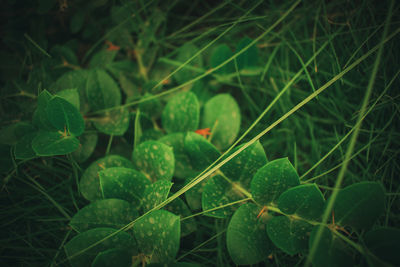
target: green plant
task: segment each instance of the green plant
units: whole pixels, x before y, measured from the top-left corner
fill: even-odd
[[[231,4],[235,18],[203,32],[204,25],[193,23],[171,32],[166,27],[174,8],[181,8],[178,0],[164,13],[160,11],[167,6],[161,2],[97,1],[90,3],[76,1],[72,5],[76,12],[69,14],[69,34],[91,42],[92,47],[79,56],[75,41],[50,46],[26,34],[26,41],[33,53],[31,60],[36,67],[26,75],[5,84],[6,93],[20,87],[20,92],[3,98],[28,97],[29,102],[17,108],[23,115],[1,129],[1,139],[5,174],[3,188],[12,192],[13,184],[19,182],[32,187],[64,217],[59,224],[68,228],[51,260],[51,265],[70,264],[74,266],[145,266],[254,265],[258,264],[332,266],[377,265],[392,266],[398,265],[399,233],[395,202],[398,195],[398,164],[384,168],[386,177],[376,178],[373,173],[380,173],[383,157],[388,166],[398,153],[398,133],[394,133],[399,106],[388,93],[398,78],[399,68],[379,70],[384,60],[389,62],[392,54],[398,56],[393,44],[400,30],[391,10],[399,10],[393,1],[379,20],[355,46],[356,51],[348,51],[338,36],[357,38],[358,30],[346,30],[344,25],[323,24],[317,17],[342,5],[320,3],[316,11],[310,3],[298,1],[280,5],[282,12],[274,12],[267,23],[261,23],[256,8],[272,8],[261,1],[245,4],[225,2],[200,17],[199,21]],[[315,16],[313,40],[301,42],[296,35],[301,33],[301,27],[295,31],[290,28],[310,11]],[[363,70],[366,64],[370,64],[368,84],[354,85],[365,77],[357,74],[347,80],[345,74]],[[69,191],[66,200],[56,200],[56,192],[65,192],[52,181],[52,176],[67,178],[60,184]],[[43,15],[55,8],[55,1],[40,1],[35,11]],[[104,34],[83,21],[97,21],[108,28]],[[371,94],[375,83],[385,86],[378,93]],[[192,27],[195,38],[182,34]],[[363,103],[347,96],[354,91]],[[317,42],[316,31],[326,31]],[[379,42],[368,41],[379,32]],[[389,120],[382,122],[388,111],[393,111]],[[379,156],[382,150],[389,153],[389,158]],[[330,95],[321,94],[329,89],[336,90]],[[268,52],[262,48],[275,43]],[[350,159],[359,158],[351,167]],[[351,88],[345,94],[340,87]],[[210,242],[214,246],[202,251]],[[100,17],[104,13],[110,15],[105,19]],[[335,51],[336,44],[344,50]],[[304,179],[313,172],[314,178]],[[357,156],[366,150],[368,155]]]

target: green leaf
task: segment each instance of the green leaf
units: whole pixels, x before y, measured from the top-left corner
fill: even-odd
[[[65,89],[72,89],[76,88],[78,91],[80,99],[80,111],[85,114],[89,109],[86,96],[86,84],[90,71],[82,69],[83,70],[75,70],[67,72],[57,79],[55,83],[51,85],[52,92],[58,92]]]
[[[263,147],[259,141],[255,142],[255,143],[248,147],[235,157],[229,161],[221,167],[221,170],[230,180],[240,182],[241,186],[249,190],[250,186],[251,179],[257,171],[259,169],[267,163],[267,158]],[[244,145],[244,143],[238,147],[232,150],[227,156],[227,157],[236,151]]]
[[[118,52],[118,50],[113,50],[111,51],[104,49],[102,50],[101,50],[95,54],[94,54],[89,63],[89,67],[92,68],[103,68],[107,67],[107,65],[113,62]]]
[[[168,133],[179,132],[194,131],[198,129],[199,123],[200,109],[198,101],[196,95],[191,92],[181,92],[170,99],[164,109],[162,115],[162,123],[163,127]]]
[[[89,132],[85,132],[80,136],[78,138],[81,144],[78,149],[72,153],[72,155],[77,162],[81,163],[87,160],[93,153],[96,147],[97,143],[98,137],[97,133]]]
[[[134,206],[139,207],[145,191],[146,187],[150,185],[150,181],[141,173],[133,169],[121,167],[113,167],[105,169],[99,172],[100,188],[104,199],[111,198],[116,198],[125,200],[129,202]]]
[[[196,231],[197,230],[197,226],[196,222],[194,218],[189,218],[182,221],[182,218],[184,218],[192,215],[192,213],[188,207],[182,199],[178,198],[176,198],[176,199],[165,206],[165,211],[166,210],[176,215],[180,216],[181,220],[181,237],[187,236],[188,235]]]
[[[308,247],[308,240],[313,227],[312,225],[304,221],[294,219],[284,216],[278,216],[270,219],[267,224],[267,231],[268,235],[271,240],[275,245],[286,253],[290,255],[294,255],[301,252],[306,251]]]
[[[258,48],[254,45],[249,48],[243,53],[236,58],[238,69],[239,71],[245,69],[249,69],[257,67],[259,58],[258,53]],[[238,52],[251,43],[253,40],[247,37],[245,37],[241,39],[236,48],[236,52]]]
[[[107,250],[103,252],[100,252],[93,261],[91,266],[94,267],[116,267],[114,266],[123,267],[131,267],[132,265],[132,254],[128,250],[120,248],[113,248]]]
[[[175,162],[173,153],[172,148],[160,142],[156,141],[147,141],[140,144],[133,152],[133,161],[136,165],[137,169],[144,173],[149,180],[153,182],[160,180],[166,180],[170,181],[173,175]]]
[[[78,111],[80,108],[80,102],[79,93],[77,89],[63,89],[65,90],[58,91],[55,95],[60,97],[66,100],[74,106],[75,106]]]
[[[70,20],[70,30],[73,34],[77,33],[81,30],[84,23],[85,17],[85,13],[83,10],[79,9],[78,9],[76,13],[75,11]]]
[[[250,203],[242,205],[235,213],[230,221],[227,230],[227,248],[230,255],[235,264],[240,265],[246,265],[255,264],[264,260],[265,260],[272,251],[272,244],[266,233],[265,224],[257,218],[259,212],[259,208],[255,204]]]
[[[380,259],[395,266],[400,266],[400,229],[385,227],[387,228],[380,228],[372,230],[366,233],[364,238],[364,242],[367,248],[376,256]]]
[[[194,44],[188,43],[179,48],[178,54],[176,58],[176,61],[180,62],[182,64],[198,52],[199,49]],[[174,77],[179,84],[181,84],[187,81],[192,79],[198,75],[198,72],[194,71],[189,68],[185,67],[184,68],[178,71],[174,76]],[[185,65],[189,67],[194,67],[201,68],[203,64],[202,62],[202,58],[199,56],[195,57],[189,64]]]
[[[135,239],[129,234],[123,231],[116,233],[118,230],[110,228],[95,228],[77,235],[65,245],[65,252],[72,266],[77,267],[89,266],[99,253],[111,249],[124,249],[128,251],[130,255],[137,255],[138,253],[137,245]],[[104,239],[105,240],[87,250],[86,249],[96,243]],[[82,252],[83,250],[87,251]]]
[[[278,200],[278,208],[283,212],[290,215],[294,214],[305,219],[311,220],[315,220],[319,219],[322,215],[324,209],[325,203],[324,197],[319,189],[316,184],[304,184],[289,189],[282,193]]]
[[[253,178],[251,182],[251,191],[254,199],[258,204],[263,205],[269,205],[276,202],[278,198],[283,192],[292,187],[299,185],[300,183],[299,177],[296,171],[288,159],[289,158],[280,158],[282,159],[277,159],[268,163],[257,171]]]
[[[237,201],[247,197],[237,188],[241,185],[238,183],[230,182],[225,179],[220,175],[215,175],[208,180],[203,189],[202,198],[202,207],[203,211],[211,209]],[[232,205],[209,212],[205,213],[205,215],[218,218],[226,218],[236,210],[239,204],[235,204],[237,205]]]
[[[18,159],[30,159],[36,157],[36,153],[33,149],[32,146],[32,142],[35,137],[36,137],[37,133],[38,132],[31,132],[33,133],[29,133],[22,137],[20,141],[15,145],[14,154],[15,158]]]
[[[92,162],[90,166],[85,170],[81,178],[80,183],[80,190],[82,194],[86,199],[90,201],[94,201],[102,198],[99,180],[99,172],[108,168],[115,167],[135,168],[132,162],[125,158],[117,155],[110,155]]]
[[[320,241],[313,258],[312,263],[314,267],[323,267],[354,266],[353,260],[351,254],[351,250],[344,244],[342,240],[337,237],[332,235],[332,233],[329,228],[322,226],[316,225],[312,230],[309,240],[309,249],[312,245],[315,240],[316,233],[319,227],[323,227],[322,235]]]
[[[53,97],[46,89],[39,94],[37,102],[37,108],[34,113],[33,116],[33,124],[39,128],[41,130],[49,131],[53,131],[56,130],[52,123],[50,122],[46,111],[48,103],[51,99]]]
[[[127,109],[120,107],[122,108],[120,108],[105,112],[102,117],[95,120],[94,122],[94,126],[101,132],[109,135],[122,136],[127,130],[129,126],[129,122],[130,118],[129,113]]]
[[[234,142],[239,132],[241,120],[241,116],[239,107],[235,99],[231,95],[227,94],[219,94],[208,100],[204,107],[202,124],[201,128],[210,128],[212,135],[212,142],[218,149],[222,150],[226,148]]]
[[[63,155],[71,153],[79,148],[79,140],[72,136],[65,136],[59,132],[55,132],[39,131],[35,137],[32,141],[32,148],[38,156],[48,156]]]
[[[140,218],[134,225],[133,228],[134,234],[142,253],[150,257],[150,261],[153,262],[167,263],[174,260],[179,249],[180,237],[180,217],[164,210],[156,210],[145,216]]]
[[[0,144],[14,145],[18,143],[26,134],[31,133],[36,130],[35,129],[30,123],[22,122],[18,122],[5,127],[0,130]]]
[[[202,170],[208,167],[212,163],[220,156],[220,152],[216,149],[217,148],[202,136],[196,133],[192,132],[187,132],[184,142],[185,150],[191,161],[193,166],[197,170]]]
[[[363,229],[370,228],[384,211],[385,197],[385,192],[381,184],[376,182],[360,182],[346,187],[340,190],[335,201],[333,210],[336,223],[342,226],[350,226],[359,229]]]
[[[163,143],[173,148],[173,150],[175,161],[175,166],[174,177],[184,179],[188,177],[192,177],[196,173],[190,159],[185,150],[185,139],[186,133],[173,133],[162,137],[158,141]]]
[[[233,53],[231,49],[225,44],[221,44],[215,48],[211,56],[210,62],[211,68],[215,68],[216,67],[227,60],[233,56]],[[232,61],[225,65],[215,72],[217,74],[224,75],[229,74],[234,72],[235,70],[234,62]]]
[[[119,88],[117,84],[104,70],[95,69],[91,70],[88,76],[86,86],[86,96],[88,100],[91,110],[95,111],[116,106],[118,106],[121,102],[121,93]]]
[[[162,111],[162,107],[163,108],[159,98],[152,98],[154,99],[147,100],[143,102],[140,103],[139,106],[140,111],[147,115],[151,118],[158,118]],[[144,99],[145,99],[153,97],[153,94],[149,93],[147,93],[141,98]],[[127,101],[128,103],[132,101]]]
[[[49,120],[56,129],[60,131],[67,131],[67,133],[75,136],[79,136],[84,132],[85,124],[82,116],[76,107],[66,100],[58,96],[54,96],[48,103],[46,109],[47,116]]]
[[[148,186],[145,190],[143,196],[142,205],[142,209],[144,213],[150,210],[161,203],[165,200],[167,199],[169,193],[173,183],[169,181],[163,180],[159,180]]]
[[[185,198],[191,210],[198,210],[202,208],[202,194],[204,187],[209,179],[206,178],[196,185],[189,190],[185,192]],[[193,176],[185,180],[185,185],[186,185],[193,180]]]
[[[73,216],[69,224],[75,231],[79,232],[83,232],[90,229],[101,227],[115,228],[118,229],[124,226],[139,216],[137,209],[127,201],[119,199],[103,199],[91,203],[80,210]]]

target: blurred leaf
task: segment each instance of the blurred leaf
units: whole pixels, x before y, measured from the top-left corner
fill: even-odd
[[[33,149],[32,146],[32,142],[35,137],[36,137],[37,133],[36,131],[29,133],[22,137],[19,142],[15,145],[14,154],[15,158],[18,159],[30,159],[36,157],[36,153]]]
[[[212,142],[217,148],[222,150],[226,148],[234,142],[239,132],[241,120],[241,116],[239,107],[236,101],[233,97],[228,94],[218,94],[212,98],[205,104],[203,114],[203,118],[201,128],[210,128],[212,135]]]
[[[195,67],[200,68],[203,66],[202,58],[199,56],[197,56],[182,69],[177,72],[174,76],[177,82],[180,84],[192,79],[198,75],[198,72],[197,72],[186,67],[187,66],[191,66]],[[198,48],[198,47],[193,44],[189,43],[186,44],[179,48],[178,54],[175,60],[181,63],[182,64],[197,53],[199,49]]]
[[[97,133],[89,132],[85,132],[80,136],[78,137],[78,141],[79,139],[81,145],[80,145],[78,149],[72,153],[72,155],[77,162],[81,163],[87,160],[93,153],[96,147],[98,139],[98,137]]]
[[[140,206],[146,187],[150,185],[150,181],[141,173],[133,169],[121,167],[111,167],[99,172],[100,187],[104,199],[111,198],[116,198],[125,200],[132,204],[133,206],[138,207]]]
[[[150,117],[153,118],[158,118],[162,111],[162,106],[160,101],[159,98],[153,98],[155,99],[147,100],[139,104],[139,109],[144,113]],[[149,98],[153,96],[152,94],[148,93],[147,93],[141,98],[144,99]],[[130,102],[132,101],[127,101]]]
[[[47,156],[64,155],[73,152],[79,148],[79,140],[72,136],[65,136],[59,132],[55,132],[39,131],[32,141],[32,148],[38,156]]]
[[[233,56],[233,53],[229,47],[225,44],[222,44],[218,46],[213,50],[210,61],[211,68],[215,68],[216,67]],[[235,67],[233,61],[231,61],[225,65],[215,72],[216,74],[223,75],[229,74],[235,72]]]
[[[124,226],[139,216],[137,209],[127,201],[119,199],[103,199],[91,203],[80,210],[73,216],[69,224],[75,231],[79,232],[83,232],[94,228],[103,227],[114,228],[118,229]]]
[[[159,180],[148,186],[145,190],[143,195],[142,206],[143,213],[145,213],[161,203],[165,200],[167,199],[169,193],[173,183],[169,181],[163,180]]]
[[[380,228],[372,230],[366,233],[364,238],[364,242],[367,248],[375,255],[380,259],[395,266],[400,266],[400,253],[399,255],[400,247],[400,229],[394,228],[384,227],[386,228]]]
[[[179,132],[194,131],[198,129],[199,123],[200,110],[198,101],[196,95],[190,92],[181,92],[170,99],[164,109],[162,115],[162,123],[163,127],[168,133]]]
[[[71,33],[76,34],[74,33],[78,33],[81,30],[85,20],[85,14],[84,9],[78,9],[72,16],[70,20],[70,25],[69,23]]]
[[[100,252],[106,251],[110,249],[123,249],[128,251],[130,255],[137,255],[138,251],[137,244],[134,238],[126,232],[121,231],[116,233],[118,230],[110,228],[95,228],[79,234],[73,238],[64,246],[66,255],[69,259],[71,265],[74,267],[91,266],[92,262]],[[105,240],[87,250],[88,247],[104,239]],[[82,253],[83,249],[87,251]]]
[[[164,180],[171,181],[174,171],[175,162],[173,153],[172,148],[160,142],[156,141],[145,141],[135,148],[133,152],[133,160],[138,170],[142,171],[150,181],[155,182],[153,181]]]
[[[89,63],[89,67],[92,68],[106,68],[108,64],[112,63],[114,60],[118,52],[118,50],[114,50],[110,51],[106,49],[103,49],[93,55]]]
[[[115,109],[103,113],[101,118],[97,118],[94,122],[94,126],[101,132],[110,135],[121,136],[128,130],[129,124],[129,120],[130,118],[128,110],[122,107]]]
[[[133,169],[134,167],[133,163],[127,159],[123,157],[116,155],[111,155],[101,158],[91,163],[89,167],[85,170],[80,180],[80,190],[82,194],[86,199],[90,201],[94,201],[102,198],[99,180],[99,172],[108,168],[115,167],[122,167],[129,168]]]
[[[257,217],[259,209],[255,204],[249,203],[248,204],[244,204],[235,212],[230,221],[228,226],[226,236],[227,248],[230,255],[235,264],[240,265],[246,265],[255,264],[264,260],[265,260],[272,251],[273,246],[266,233],[265,225]]]
[[[66,100],[74,106],[75,106],[78,111],[80,108],[80,100],[78,91],[75,87],[74,89],[66,89],[56,92],[55,95],[60,97]]]
[[[269,205],[276,202],[278,198],[283,192],[292,187],[299,185],[300,183],[299,177],[296,171],[288,159],[289,158],[280,158],[282,159],[277,159],[268,163],[257,171],[253,178],[251,182],[251,191],[254,199],[258,204],[263,205]]]
[[[102,252],[100,252],[93,261],[91,266],[94,267],[116,267],[114,266],[123,267],[131,267],[132,265],[132,256],[131,252],[125,249],[121,248],[112,248]]]
[[[0,130],[0,144],[14,145],[18,143],[27,133],[31,133],[36,130],[35,129],[30,123],[24,122],[17,122],[17,123],[9,125],[5,127]]]
[[[239,71],[245,69],[249,69],[257,67],[259,58],[258,53],[258,48],[254,45],[249,48],[243,53],[236,58],[238,69]],[[243,49],[244,48],[252,42],[253,40],[247,37],[243,37],[239,42],[236,48],[236,53]]]
[[[336,223],[343,226],[350,226],[359,229],[363,229],[370,228],[384,211],[385,201],[385,192],[381,184],[376,182],[359,182],[361,183],[356,183],[340,190],[335,201],[333,209]]]
[[[165,210],[156,210],[145,216],[140,218],[134,225],[133,229],[135,237],[142,253],[150,257],[150,262],[168,263],[174,260],[179,249],[180,239],[180,221],[179,217]]]
[[[46,111],[48,103],[52,98],[53,97],[46,89],[39,94],[37,102],[37,108],[34,113],[33,116],[33,124],[39,128],[41,130],[52,131],[56,130],[56,129],[51,122],[50,122]]]

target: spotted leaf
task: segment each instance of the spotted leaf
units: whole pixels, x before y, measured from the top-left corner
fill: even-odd
[[[147,212],[149,210],[153,208],[162,202],[167,199],[169,193],[172,186],[172,182],[164,180],[159,180],[152,184],[147,187],[144,192],[142,203],[142,208],[143,212]]]
[[[110,135],[121,136],[126,132],[129,126],[129,121],[130,117],[127,109],[121,107],[110,111],[105,112],[102,117],[98,118],[94,121],[94,125],[96,129],[103,133]]]

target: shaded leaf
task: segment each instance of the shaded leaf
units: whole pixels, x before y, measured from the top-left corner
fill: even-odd
[[[83,232],[90,229],[101,227],[115,228],[118,229],[124,226],[139,216],[137,209],[127,201],[119,199],[102,199],[91,203],[80,210],[73,216],[69,224],[75,231],[79,232]]]
[[[14,145],[18,143],[27,133],[31,133],[36,130],[35,129],[30,123],[22,122],[17,122],[17,123],[9,125],[5,127],[0,130],[0,144]]]
[[[52,131],[57,130],[49,120],[46,109],[47,109],[48,102],[51,100],[52,96],[46,89],[39,94],[37,102],[37,107],[33,115],[33,124],[36,126],[41,130],[50,131]]]
[[[86,96],[91,110],[95,111],[116,106],[121,103],[121,95],[120,90],[117,84],[104,70],[95,69],[91,70],[87,78],[86,87]]]
[[[239,132],[241,120],[241,116],[239,107],[235,99],[231,95],[227,94],[218,94],[206,102],[204,106],[201,128],[210,128],[212,135],[212,142],[217,148],[222,150],[226,148],[234,142]]]
[[[251,179],[257,171],[259,169],[267,163],[267,158],[264,149],[259,141],[256,142],[248,147],[239,154],[222,166],[221,170],[227,177],[233,181],[239,181],[243,188],[249,189],[250,185]],[[236,151],[244,145],[244,144],[236,148],[231,151],[227,156],[227,157]]]
[[[133,229],[135,237],[141,250],[141,252],[150,257],[150,261],[153,262],[167,263],[174,260],[179,249],[180,239],[180,221],[179,217],[165,210],[156,210],[145,216],[140,218],[134,225]]]
[[[186,133],[173,133],[165,136],[161,137],[158,141],[163,143],[173,148],[173,150],[175,161],[175,166],[174,177],[184,179],[188,177],[192,177],[196,173],[190,159],[185,150],[185,139]]]
[[[32,148],[38,156],[47,156],[64,155],[72,152],[78,149],[79,145],[79,140],[72,136],[65,136],[59,132],[55,132],[39,131],[32,141]]]
[[[92,68],[104,68],[109,64],[113,62],[118,52],[118,50],[113,50],[111,51],[104,49],[93,55],[89,63],[89,67]]]
[[[196,95],[191,92],[181,92],[170,99],[164,109],[162,115],[162,123],[163,127],[168,133],[179,132],[194,131],[198,129],[199,123],[200,110],[198,101]]]
[[[160,98],[153,98],[140,103],[139,106],[140,111],[147,115],[151,118],[158,118],[162,111],[162,105],[159,99]],[[147,99],[153,97],[153,94],[149,93],[147,93],[140,99],[142,100]],[[129,102],[133,102],[131,101],[126,101]]]
[[[143,172],[150,181],[165,180],[171,180],[174,172],[174,168],[175,162],[173,153],[172,148],[160,142],[156,141],[145,141],[135,148],[133,152],[133,161],[138,169]]]
[[[265,225],[257,217],[259,209],[255,204],[250,203],[240,206],[239,208],[232,217],[227,229],[227,247],[230,255],[235,264],[240,265],[246,265],[255,264],[266,259],[272,251],[272,244],[266,233]]]
[[[340,190],[335,201],[333,209],[336,223],[343,226],[350,226],[359,229],[365,229],[371,227],[383,212],[384,211],[385,193],[381,184],[376,182],[360,182],[346,187]]]
[[[169,193],[172,186],[172,182],[164,180],[159,180],[148,186],[147,187],[144,192],[143,196],[142,205],[142,209],[144,213],[148,211],[161,203],[165,200],[167,199]]]
[[[79,93],[77,89],[75,88],[73,89],[66,89],[56,92],[55,95],[60,97],[66,100],[70,103],[79,111],[80,107],[80,102]]]
[[[380,228],[372,230],[366,233],[364,239],[365,244],[368,249],[375,255],[380,259],[395,266],[400,266],[400,253],[399,255],[400,247],[400,229],[385,227],[387,228]]]
[[[105,251],[99,253],[93,261],[91,266],[94,267],[116,267],[114,266],[123,267],[131,267],[132,265],[132,255],[130,251],[122,248],[112,248]]]
[[[202,62],[202,58],[200,56],[196,56],[189,64],[187,64],[188,67],[185,67],[177,72],[174,76],[174,77],[179,84],[181,84],[187,81],[192,79],[198,75],[199,74],[195,71],[190,69],[189,67],[193,67],[201,68],[203,64]],[[182,64],[197,53],[199,49],[193,44],[189,43],[188,43],[179,48],[178,56],[177,54],[176,60]]]
[[[76,107],[72,104],[66,100],[58,96],[54,96],[48,103],[46,109],[47,116],[49,120],[56,129],[60,131],[67,131],[67,133],[75,136],[79,136],[84,132],[85,124],[82,116]]]
[[[249,48],[243,53],[236,58],[238,69],[239,71],[243,69],[250,69],[256,67],[257,67],[259,58],[258,55],[258,48],[254,45]],[[238,52],[250,44],[253,40],[247,37],[243,37],[239,42],[236,48],[236,52]]]
[[[214,68],[216,67],[227,60],[233,56],[233,53],[231,49],[225,44],[221,44],[215,48],[211,56],[210,63],[211,67]],[[232,61],[225,65],[215,72],[216,74],[220,74],[221,75],[233,73],[235,70],[234,62]]]
[[[90,201],[94,201],[102,198],[99,180],[99,172],[108,168],[115,167],[135,168],[132,162],[125,158],[117,155],[110,155],[103,158],[99,159],[94,162],[92,162],[90,166],[85,170],[81,178],[80,183],[80,190],[82,194],[86,199]]]
[[[296,171],[288,159],[289,158],[280,158],[282,159],[277,159],[268,163],[257,171],[253,178],[251,182],[251,190],[254,200],[261,205],[268,205],[277,201],[278,197],[285,191],[290,188],[296,186],[300,184],[299,177]]]
[[[181,236],[183,237],[188,235],[197,230],[197,226],[196,222],[194,218],[190,218],[183,220],[181,219],[192,215],[192,213],[188,207],[182,199],[178,198],[176,198],[176,199],[165,206],[165,210],[166,210],[176,215],[180,216],[181,222]]]
[[[268,235],[271,240],[275,245],[286,253],[290,255],[294,255],[301,252],[307,250],[308,246],[308,240],[313,227],[312,225],[304,221],[294,219],[284,216],[277,216],[270,219],[267,224],[267,231]]]
[[[85,12],[83,11],[84,10],[78,9],[76,13],[75,11],[70,20],[70,30],[72,34],[77,33],[81,30],[84,23],[85,17]]]
[[[207,140],[202,136],[196,133],[192,132],[187,132],[185,139],[185,150],[188,155],[189,156],[193,166],[198,170],[203,170],[216,160],[220,156],[220,152]]]
[[[103,170],[99,172],[100,186],[101,191],[104,198],[114,198],[126,200],[134,206],[139,207],[145,191],[146,187],[150,185],[150,181],[141,173],[133,169],[121,167],[112,167]]]
[[[278,200],[278,208],[283,212],[290,215],[295,214],[303,218],[311,220],[315,220],[319,219],[322,215],[324,209],[325,203],[324,197],[318,187],[314,184],[305,184],[290,188],[281,194]]]
[[[32,142],[35,137],[36,137],[37,133],[38,132],[31,132],[33,133],[29,133],[22,137],[20,141],[15,145],[14,154],[15,158],[18,159],[30,159],[36,157],[36,153],[33,149],[32,146]]]
[[[208,179],[206,178],[195,186],[193,187],[189,190],[185,192],[185,198],[191,210],[198,210],[202,208],[202,195],[204,187],[206,184]],[[185,180],[185,185],[186,185],[191,181],[193,180],[193,176]]]
[[[91,156],[95,149],[97,144],[98,137],[97,133],[89,132],[85,132],[80,136],[78,137],[78,141],[79,139],[81,145],[80,145],[78,149],[72,153],[72,155],[77,162],[81,163],[85,161]]]
[[[72,266],[75,267],[90,266],[92,262],[99,253],[111,249],[125,249],[132,255],[137,255],[138,253],[137,245],[135,239],[129,234],[123,231],[116,233],[117,229],[107,228],[95,228],[79,234],[72,239],[64,246],[66,254]],[[89,247],[105,238],[108,238],[87,250],[85,250]],[[87,251],[82,252],[83,250]]]
[[[121,107],[121,108],[111,110],[104,113],[102,117],[95,120],[94,122],[94,126],[101,132],[109,135],[122,136],[127,130],[129,126],[129,120],[130,118],[129,113],[127,109]]]

